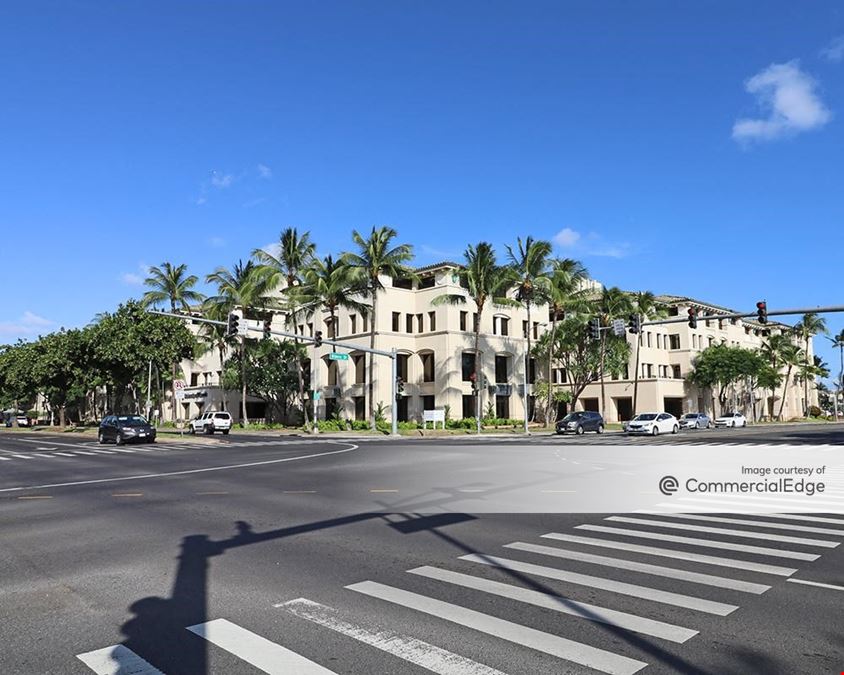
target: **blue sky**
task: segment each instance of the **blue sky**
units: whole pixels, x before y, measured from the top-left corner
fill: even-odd
[[[594,277],[610,285],[695,296],[744,310],[764,296],[770,308],[841,303],[842,189],[841,157],[844,146],[844,10],[839,3],[667,2],[321,2],[180,2],[110,3],[69,1],[0,4],[0,150],[0,212],[5,300],[0,311],[0,342],[78,324],[140,292],[145,265],[183,261],[200,277],[275,240],[286,225],[309,229],[324,254],[348,247],[350,230],[390,223],[416,249],[418,265],[458,257],[467,243],[487,239],[500,246],[526,234],[555,240],[558,254],[582,258]],[[844,328],[844,315],[828,318],[835,332]],[[837,370],[837,354],[823,352]]]

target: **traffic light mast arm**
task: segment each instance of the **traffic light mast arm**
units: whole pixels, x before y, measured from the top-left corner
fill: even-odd
[[[817,314],[844,312],[844,306],[829,306],[825,307],[816,307],[776,310],[767,310],[767,316],[777,316],[798,315],[812,312]],[[719,319],[742,318],[757,317],[757,311],[744,313],[728,313],[703,315],[698,313],[697,317],[697,321]],[[651,321],[645,321],[640,324],[643,326],[662,325],[678,323],[686,323],[689,317],[677,317],[679,318]],[[602,331],[606,328],[602,326]]]

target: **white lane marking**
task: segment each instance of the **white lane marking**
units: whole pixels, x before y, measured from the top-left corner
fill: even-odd
[[[96,449],[92,451],[92,452],[100,454],[117,454],[113,451],[109,450],[97,449]]]
[[[577,585],[604,590],[665,604],[691,609],[721,616],[725,616],[736,610],[737,606],[685,595],[617,581],[610,579],[581,574],[559,569],[503,558],[478,554],[470,554],[459,558],[460,559],[533,575],[554,579]]]
[[[98,675],[164,675],[163,673],[123,645],[115,645],[98,650],[76,655],[82,662]]]
[[[264,638],[224,619],[218,619],[186,628],[188,630],[234,655],[265,673],[273,675],[334,675],[334,671],[329,670],[291,650]]]
[[[691,520],[734,524],[752,526],[764,529],[779,529],[793,531],[834,535],[844,535],[844,530],[838,530],[818,527],[795,525],[784,523],[778,523],[765,520],[749,520],[718,517],[700,515],[668,513],[660,513],[659,516]]]
[[[87,451],[80,450],[76,450],[75,449],[74,454],[78,455],[95,456],[95,453]]]
[[[409,573],[479,591],[589,620],[614,626],[642,634],[660,638],[677,643],[684,643],[698,633],[698,631],[660,621],[573,600],[563,596],[538,591],[429,566],[424,566],[409,570]]]
[[[706,574],[623,559],[602,556],[554,547],[518,542],[514,542],[503,547],[560,558],[579,561],[668,578],[744,592],[760,594],[770,589],[768,585],[753,583],[731,578]]]
[[[115,447],[114,450],[116,452],[129,453],[133,453],[136,451],[129,449]]]
[[[500,671],[470,659],[415,638],[373,625],[364,626],[342,618],[336,609],[302,598],[274,605],[285,610],[300,618],[310,621],[380,650],[439,675],[506,675]]]
[[[359,449],[359,445],[338,441],[325,441],[325,443],[332,444],[349,445],[349,447],[338,450],[299,456],[239,464],[178,471],[134,476],[128,476],[61,483],[32,486],[23,486],[0,489],[0,493],[30,490],[104,483],[175,476],[253,467],[301,460],[346,453]],[[110,451],[99,450],[98,452],[110,453]]]
[[[720,500],[716,501],[700,498],[684,498],[679,499],[682,505],[676,504],[670,505],[675,511],[689,508],[689,502],[709,505],[696,507],[711,513],[722,512],[741,512],[750,514],[769,515],[771,511],[787,510],[794,508],[795,504],[785,504],[781,502],[772,502],[768,504],[750,504],[746,502],[738,501]],[[809,513],[827,513],[829,509],[819,505],[815,507],[804,505],[799,505],[798,511]],[[743,509],[735,509],[736,505]]]
[[[823,583],[791,578],[786,581],[802,584],[819,587],[834,590],[844,591],[844,586]]]
[[[37,447],[36,450],[43,451],[52,451],[57,449],[54,447]]]
[[[10,455],[15,458],[24,459],[34,459],[33,457],[29,455],[14,454]]]
[[[365,581],[360,583],[349,585],[347,589],[428,614],[459,625],[575,663],[614,675],[632,675],[648,665],[647,663],[534,629],[457,605],[371,581]]]
[[[74,457],[77,455],[70,453],[58,452],[54,452],[53,455],[54,456]]]
[[[767,564],[700,554],[672,549],[667,549],[624,542],[556,533],[548,533],[541,537],[555,540],[639,553],[660,557],[665,557],[763,573],[787,577],[797,572],[797,568],[790,568]]]
[[[78,443],[65,443],[51,440],[49,441],[51,445],[76,448],[81,447],[83,448],[88,446]],[[43,444],[45,440],[37,440],[24,438],[16,439],[18,440],[38,444]]]
[[[831,505],[840,508],[844,507],[844,498],[840,498],[833,495],[827,495],[825,493],[819,498],[817,494],[810,497],[800,497],[788,495],[778,494],[772,497],[766,496],[740,494],[734,494],[729,496],[744,502],[748,505],[754,507],[758,506],[754,502],[777,502],[783,504],[789,504],[796,507],[805,507],[814,508],[815,505]],[[715,498],[708,501],[716,503],[720,498]],[[830,499],[825,499],[822,497],[830,497]],[[705,501],[707,498],[699,498]]]
[[[839,542],[757,532],[716,527],[705,526],[640,518],[620,516],[612,516],[604,519],[608,521],[627,523],[667,529],[677,529],[686,531],[725,535],[740,538],[760,539],[785,543],[791,543],[808,546],[834,548],[838,546]]]
[[[11,457],[7,457],[0,455],[0,461],[11,461]]]
[[[35,456],[43,458],[53,458],[53,455],[49,454],[38,453],[34,453]]]
[[[723,541],[685,537],[647,531],[592,525],[581,525],[574,528],[579,529],[605,533],[613,535],[634,537],[686,544],[694,546],[719,549],[806,561],[813,561],[819,559],[819,555],[780,549],[752,546]]]
[[[774,513],[770,514],[766,514],[766,517],[789,520],[793,520],[809,522],[824,523],[839,525],[844,525],[844,519],[837,519],[818,516],[797,515],[793,514]]]

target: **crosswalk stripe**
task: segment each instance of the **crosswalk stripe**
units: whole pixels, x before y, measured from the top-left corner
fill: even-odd
[[[667,549],[624,542],[556,533],[548,533],[541,537],[556,540],[645,554],[660,557],[665,557],[707,564],[787,577],[797,572],[797,568],[790,568],[774,565],[694,553],[673,549]]]
[[[604,519],[608,521],[627,523],[667,529],[677,529],[694,532],[717,534],[741,538],[761,539],[785,543],[791,543],[808,546],[834,548],[838,546],[839,542],[765,533],[688,524],[622,516],[612,516]]]
[[[54,456],[75,457],[76,455],[71,453],[59,452],[55,452],[51,454],[55,455]]]
[[[29,455],[14,454],[11,456],[17,458],[22,459],[34,459],[33,457]]]
[[[97,675],[164,675],[163,673],[123,645],[116,645],[78,655],[76,656]]]
[[[714,522],[752,526],[764,529],[779,529],[802,532],[836,535],[844,535],[844,530],[839,530],[817,527],[787,524],[788,523],[778,523],[765,520],[748,520],[688,514],[661,513],[659,515],[663,517],[667,517],[691,520]]]
[[[765,547],[760,547],[721,541],[678,536],[654,532],[602,526],[598,525],[578,525],[575,529],[587,530],[622,536],[634,537],[686,544],[694,546],[713,548],[777,557],[807,561],[813,561],[818,559],[820,555]]]
[[[708,600],[701,598],[680,594],[595,576],[581,574],[559,569],[493,556],[477,554],[470,554],[459,558],[463,560],[484,564],[504,569],[553,579],[577,585],[604,590],[665,604],[691,609],[721,616],[725,616],[736,610],[737,606]]]
[[[792,578],[787,580],[787,581],[795,583],[807,585],[829,589],[834,590],[844,591],[844,586],[823,583],[819,582],[815,582],[807,580],[797,579]]]
[[[680,507],[684,509],[690,508],[689,503],[701,504],[698,508],[707,510],[709,512],[733,512],[756,513],[763,515],[769,515],[770,511],[788,510],[794,508],[795,504],[788,504],[780,502],[774,502],[761,504],[719,499],[718,501],[702,498],[684,498],[678,500],[684,504],[665,505],[676,511]],[[810,513],[823,513],[828,510],[824,506],[799,505],[799,511]],[[734,508],[741,507],[741,509]]]
[[[648,665],[647,663],[518,624],[457,605],[371,581],[366,581],[346,586],[347,589],[428,614],[459,625],[575,663],[614,675],[632,675]]]
[[[134,453],[135,451],[130,449],[120,448],[115,447],[114,451],[118,452],[127,453]]]
[[[97,449],[92,451],[99,454],[115,454],[114,452],[109,450],[105,450]]]
[[[824,499],[815,495],[811,497],[801,497],[778,494],[774,496],[769,496],[737,494],[733,494],[728,496],[752,506],[756,507],[755,502],[774,502],[782,504],[788,504],[794,507],[798,507],[802,509],[804,507],[813,508],[818,505],[829,506],[834,506],[838,508],[844,508],[844,501],[834,496],[830,499]],[[708,501],[717,502],[719,499],[712,499]],[[707,498],[698,498],[707,501]]]
[[[53,456],[49,454],[39,453],[34,453],[35,456],[43,458],[52,458]]]
[[[0,456],[0,461],[11,461],[12,458],[10,457]]]
[[[377,626],[365,626],[342,618],[336,609],[302,598],[275,605],[301,618],[334,631],[380,650],[439,675],[506,675],[500,671],[470,659],[418,639]]]
[[[790,514],[778,513],[774,513],[770,514],[766,514],[766,517],[789,520],[793,520],[809,522],[825,523],[837,525],[844,525],[844,519],[840,519],[828,518],[820,516],[814,516]]]
[[[80,450],[75,450],[75,454],[79,455],[94,456],[96,455],[92,452]]]
[[[573,600],[563,596],[538,591],[429,566],[423,566],[408,571],[410,573],[472,589],[509,599],[579,617],[585,619],[611,625],[638,633],[660,638],[677,643],[684,643],[698,633],[698,631],[660,621]]]
[[[334,675],[334,672],[304,657],[297,653],[224,619],[217,619],[212,621],[187,627],[188,630],[234,655],[265,673],[272,675]]]
[[[770,589],[768,585],[753,583],[731,578],[650,564],[603,556],[554,547],[518,542],[514,542],[503,547],[560,558],[579,561],[668,578],[744,592],[760,594]]]

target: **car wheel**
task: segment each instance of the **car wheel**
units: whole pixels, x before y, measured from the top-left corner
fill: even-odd
[[[577,435],[581,435],[584,433],[584,429],[582,425],[578,425],[576,429],[576,433]]]
[[[229,435],[230,430],[227,429],[222,431],[223,435]]]
[[[659,430],[657,426],[655,424],[652,428],[651,434],[652,436],[656,436],[659,434]]]
[[[736,426],[736,422],[734,421],[732,421],[731,426],[733,428],[737,427]]]
[[[98,431],[98,443],[101,444],[105,444],[105,439],[104,435],[102,431]]]
[[[604,430],[604,426],[602,424],[598,424],[596,431],[598,435],[603,434]]]
[[[147,444],[151,444],[156,442],[155,438],[148,438],[146,441]]]
[[[191,426],[189,430],[189,432],[191,435],[195,435],[196,432],[195,427]]]
[[[707,423],[706,429],[711,429],[713,428],[713,424],[711,420]]]
[[[679,426],[675,424],[672,430],[673,435],[674,434],[677,434],[679,431]]]
[[[119,446],[124,444],[124,440],[121,435],[119,431],[116,435],[115,440],[115,445]]]

